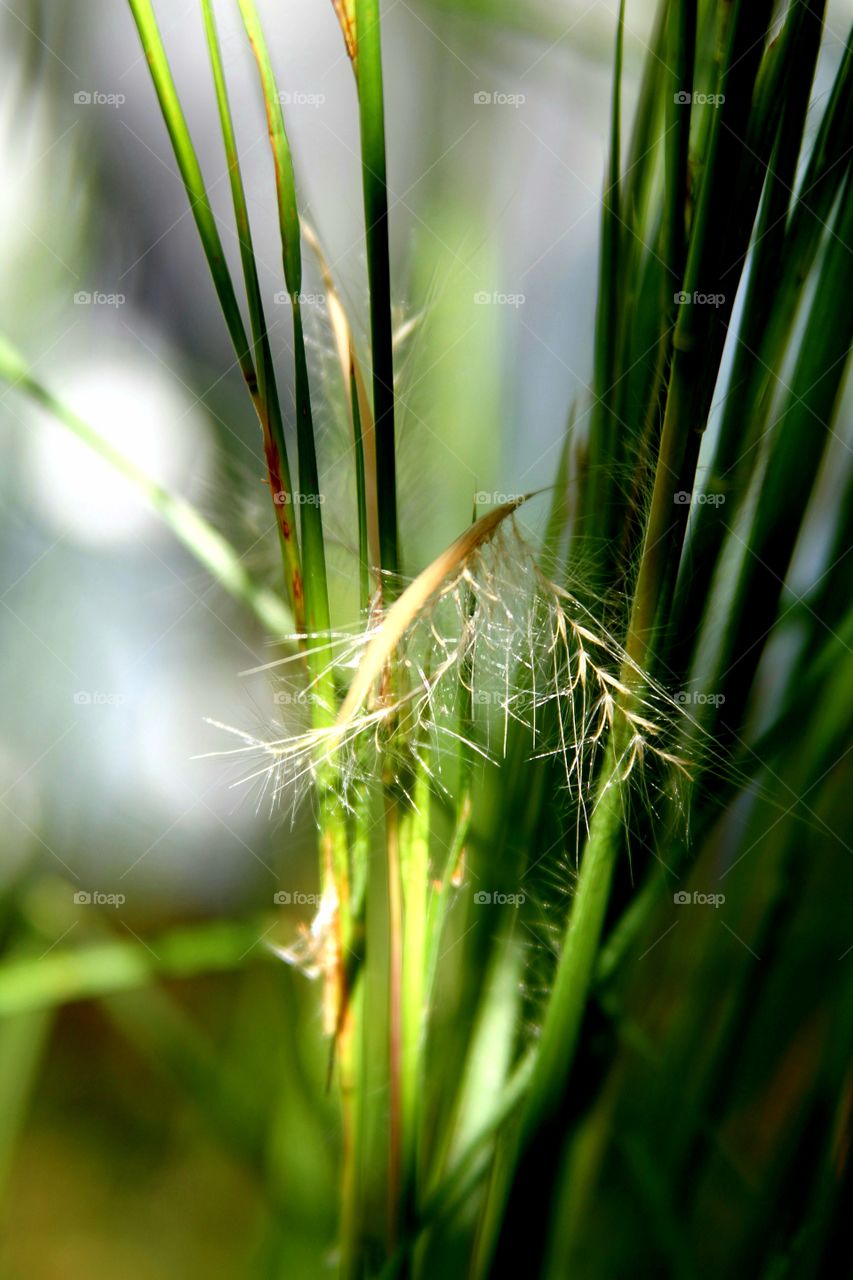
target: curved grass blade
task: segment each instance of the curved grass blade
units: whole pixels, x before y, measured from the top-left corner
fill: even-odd
[[[280,597],[254,580],[242,565],[240,555],[196,509],[184,499],[172,494],[132,462],[59,399],[31,374],[22,356],[0,336],[0,378],[33,399],[132,484],[178,539],[228,593],[251,610],[270,633],[279,640],[294,633],[294,617]]]
[[[511,516],[532,495],[525,495],[495,508],[475,522],[415,578],[386,614],[365,650],[337,717],[337,726],[342,730],[355,718],[374,683],[381,675],[410,624],[419,614],[449,575],[463,564],[477,548],[485,544],[505,520]]]

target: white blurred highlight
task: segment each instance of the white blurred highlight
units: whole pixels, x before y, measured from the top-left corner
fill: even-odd
[[[197,491],[205,476],[209,460],[203,411],[173,383],[167,382],[160,366],[146,352],[144,361],[124,353],[105,359],[92,352],[86,363],[60,380],[65,402],[121,453],[165,487],[178,492]],[[149,540],[166,534],[157,517],[128,482],[64,428],[40,413],[30,436],[26,471],[31,500],[39,517],[65,536],[85,545],[130,545],[138,536]]]

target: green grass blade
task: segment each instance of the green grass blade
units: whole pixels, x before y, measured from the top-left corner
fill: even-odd
[[[302,284],[302,265],[299,216],[297,207],[294,172],[281,103],[269,52],[254,0],[238,0],[241,15],[258,66],[275,168],[277,202],[285,283],[291,299],[294,330],[295,387],[299,485],[301,504],[302,560],[307,631],[314,637],[326,636],[329,629],[329,608],[318,471],[300,299]]]
[[[0,378],[38,403],[88,447],[128,480],[186,548],[227,592],[251,610],[271,635],[281,639],[293,633],[294,618],[280,597],[254,580],[242,565],[240,555],[196,509],[184,499],[172,494],[128,459],[92,427],[77,415],[31,374],[22,356],[0,336]]]
[[[424,1042],[428,1013],[426,985],[429,942],[427,931],[429,896],[429,853],[431,818],[431,804],[428,775],[423,767],[417,773],[412,806],[401,821],[401,883],[404,917],[402,968],[402,1002],[401,1089],[403,1142],[402,1157],[402,1200],[412,1214],[417,1202],[422,1111],[421,1106],[425,1084]],[[429,750],[425,743],[421,748],[422,753]]]
[[[380,561],[375,486],[375,475],[372,415],[369,399],[347,311],[318,238],[312,228],[303,219],[302,234],[316,256],[325,290],[328,315],[348,404],[353,434],[359,550],[359,598],[362,609],[368,608],[370,596],[370,574],[372,568],[377,574]]]
[[[568,416],[555,477],[554,488],[542,541],[542,561],[549,572],[559,559],[562,545],[574,503],[570,495],[572,449],[575,443],[576,405],[573,402]]]
[[[677,292],[683,279],[687,248],[688,160],[689,149],[697,24],[697,0],[684,0],[673,5],[670,32],[672,65],[671,90],[667,97],[666,182],[664,257],[669,270],[669,286]],[[671,312],[672,296],[666,299]]]
[[[673,503],[677,491],[692,492],[702,436],[705,428],[738,280],[731,264],[743,260],[759,195],[750,200],[754,170],[764,171],[761,159],[749,152],[741,140],[745,135],[772,5],[769,0],[736,0],[721,83],[722,105],[714,111],[707,166],[691,231],[684,287],[688,301],[680,305],[673,340],[674,351],[656,468],[650,518],[645,532],[643,562],[636,590],[649,596],[635,602],[636,616],[648,620],[645,641],[634,631],[633,642],[639,650],[632,654],[643,668],[647,665],[655,616],[667,618],[685,531],[688,506]],[[738,190],[741,201],[734,230],[727,209],[731,196],[732,173],[739,175]],[[693,304],[696,295],[723,297],[719,306]],[[726,289],[722,292],[722,278],[726,273]]]
[[[647,210],[655,169],[652,157],[660,128],[663,77],[669,72],[667,53],[669,18],[671,0],[660,0],[650,41],[651,54],[645,61],[626,162],[626,168],[623,184],[623,216],[631,228],[639,235],[645,227]]]
[[[853,242],[853,172],[849,170],[837,217],[828,240],[815,295],[788,393],[770,440],[770,455],[750,528],[722,652],[719,661],[719,678],[713,687],[726,691],[725,721],[736,730],[765,639],[767,621],[774,619],[778,601],[831,429],[848,366],[853,335],[853,309],[850,305],[853,277],[850,246]],[[735,654],[741,660],[730,670]]]
[[[850,151],[849,140],[853,124],[853,28],[850,29],[844,51],[797,196],[797,200],[790,219],[791,244],[796,247],[803,240],[809,241],[820,238],[837,190],[838,180],[835,174],[836,165],[849,158]]]
[[[257,373],[259,408],[270,487],[273,495],[282,548],[289,599],[298,631],[304,631],[303,586],[291,480],[281,410],[260,287],[247,206],[212,0],[203,0],[203,15],[223,140],[226,155],[253,340],[255,369]]]
[[[380,18],[378,0],[356,0],[356,75],[359,101],[364,209],[370,294],[370,308],[377,489],[381,566],[388,574],[395,575],[399,569],[397,518],[393,344],[391,303],[387,184]],[[393,581],[386,584],[393,590]]]
[[[727,528],[734,520],[735,504],[745,495],[759,453],[754,446],[764,433],[772,401],[767,385],[781,365],[796,313],[796,304],[813,261],[818,242],[816,236],[798,252],[785,232],[809,103],[809,95],[819,50],[824,0],[813,0],[812,4],[795,6],[779,41],[773,72],[760,87],[758,113],[780,117],[781,122],[771,161],[756,234],[742,316],[724,410],[713,456],[703,487],[719,501],[706,502],[696,511],[687,544],[676,596],[674,634],[679,637],[667,661],[679,673],[686,669],[695,629],[686,622],[700,617]],[[791,82],[780,114],[778,107],[779,84]]]
[[[360,607],[364,611],[368,610],[370,598],[370,562],[366,491],[364,443],[362,432],[361,416],[354,364],[351,357],[350,364],[350,393],[351,415],[353,429],[358,531],[359,596]]]
[[[546,1011],[531,1086],[523,1113],[517,1150],[511,1164],[515,1171],[500,1249],[511,1240],[533,1208],[526,1188],[532,1184],[559,1116],[576,1051],[596,964],[616,863],[625,839],[624,789],[620,776],[620,761],[626,745],[624,725],[618,723],[610,735],[599,773],[595,803],[551,996]],[[637,671],[649,669],[656,652],[655,620],[661,607],[666,610],[679,548],[673,529],[673,494],[685,469],[692,465],[688,435],[696,429],[696,410],[705,406],[707,372],[697,364],[707,356],[703,347],[695,345],[698,335],[714,332],[707,317],[683,319],[692,309],[683,306],[676,333],[675,355],[650,510],[626,643],[628,658],[622,673],[623,683],[637,690]],[[715,121],[711,160],[705,178],[686,278],[698,290],[711,292],[710,281],[719,275],[724,248],[719,240],[722,166],[732,164],[732,147],[722,129],[740,124],[748,117],[761,51],[761,40],[770,18],[770,3],[750,6],[737,3],[723,80],[729,119]],[[716,338],[721,352],[723,325]]]
[[[617,515],[614,503],[614,471],[620,451],[617,437],[619,424],[618,405],[619,380],[617,371],[623,316],[620,297],[620,276],[622,225],[620,208],[621,84],[624,35],[624,0],[621,0],[617,23],[612,91],[610,148],[607,176],[602,204],[601,245],[599,264],[599,286],[595,333],[595,405],[590,425],[589,446],[589,477],[584,528],[593,539],[591,547],[596,563],[606,557]]]
[[[238,0],[241,16],[258,67],[275,170],[276,195],[285,281],[291,300],[294,337],[294,368],[303,579],[308,668],[312,683],[311,717],[315,729],[333,724],[337,710],[337,695],[329,648],[330,619],[322,509],[301,305],[302,269],[301,232],[292,159],[272,63],[254,0]],[[317,784],[320,833],[320,869],[323,891],[334,889],[337,906],[335,925],[343,956],[348,954],[353,926],[349,858],[349,836],[337,792],[337,763],[328,759],[317,766]],[[332,1027],[337,1025],[340,1008],[348,1004],[344,963],[325,973],[327,1006],[336,1005],[329,1017]]]
[[[242,317],[201,171],[171,71],[152,5],[150,0],[128,0],[140,37],[164,119],[229,333],[244,378],[253,397],[257,395],[257,378]]]
[[[625,249],[626,262],[622,274],[628,282],[621,290],[630,319],[621,357],[625,414],[631,433],[632,455],[625,460],[633,471],[630,496],[620,540],[620,567],[627,576],[636,559],[645,511],[646,497],[659,442],[667,370],[671,361],[676,312],[674,299],[682,287],[686,258],[690,179],[689,154],[698,6],[693,0],[675,5],[662,4],[659,21],[664,27],[648,60],[645,78],[656,91],[656,101],[664,97],[664,206],[656,224],[647,227],[638,217],[629,224],[636,241]],[[632,160],[649,186],[655,167],[649,154],[652,145],[647,132],[635,138],[634,153],[642,142],[646,147]],[[624,185],[629,190],[630,173]]]

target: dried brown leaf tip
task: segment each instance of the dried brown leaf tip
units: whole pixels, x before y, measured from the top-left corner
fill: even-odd
[[[331,0],[339,21],[348,55],[352,63],[355,64],[357,52],[356,35],[355,6],[354,0]]]

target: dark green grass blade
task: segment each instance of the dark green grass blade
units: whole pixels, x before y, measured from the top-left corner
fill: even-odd
[[[359,103],[365,224],[369,281],[378,508],[381,567],[387,574],[396,575],[399,570],[397,515],[394,385],[387,183],[380,17],[378,0],[356,0],[356,75]],[[393,590],[393,579],[387,585]]]
[[[745,493],[758,456],[756,445],[765,430],[772,403],[771,384],[783,362],[803,292],[806,288],[826,223],[849,162],[841,159],[842,138],[849,138],[850,104],[853,99],[853,64],[849,47],[839,71],[806,169],[801,196],[794,202],[791,195],[820,35],[818,16],[824,4],[796,8],[791,21],[797,34],[795,74],[785,100],[780,129],[758,226],[743,321],[716,445],[705,483],[705,493],[716,499],[699,507],[688,538],[674,609],[672,650],[668,662],[677,674],[685,670],[725,534],[725,526],[734,520],[738,502]],[[769,107],[776,111],[776,98]]]
[[[692,0],[674,5],[662,5],[660,22],[666,19],[654,53],[647,60],[647,75],[657,90],[656,98],[665,97],[664,172],[664,200],[658,224],[650,227],[639,225],[633,234],[647,247],[643,259],[634,244],[633,259],[625,266],[628,279],[638,280],[640,288],[625,288],[631,320],[621,362],[624,373],[623,412],[631,433],[631,491],[620,540],[620,559],[623,577],[629,577],[642,536],[644,508],[658,447],[667,372],[672,356],[672,342],[677,311],[675,299],[681,289],[686,262],[690,184],[689,157],[697,24],[697,4]],[[636,164],[650,174],[655,170],[651,157],[638,157]]]
[[[671,0],[660,0],[650,43],[650,54],[645,61],[628,152],[623,183],[622,212],[626,222],[635,233],[642,234],[647,222],[650,195],[656,171],[654,153],[661,131],[660,122],[667,109],[662,88],[663,78],[668,72],[668,22]]]
[[[759,193],[754,191],[756,170],[763,175],[762,158],[749,152],[741,140],[746,136],[763,46],[772,8],[770,0],[738,1],[735,6],[720,89],[725,102],[714,111],[707,162],[690,237],[684,288],[688,301],[680,305],[673,342],[673,355],[649,522],[645,531],[643,562],[648,571],[640,573],[636,591],[650,593],[635,605],[642,617],[649,620],[649,631],[634,657],[644,666],[653,647],[651,631],[656,614],[666,620],[686,526],[687,506],[675,503],[676,492],[692,492],[702,435],[706,424],[738,280],[731,264],[742,261],[749,240]],[[729,213],[733,173],[738,175],[738,217],[733,221]],[[695,303],[696,296],[723,298],[719,306]],[[727,276],[725,293],[721,282]]]
[[[672,11],[669,47],[672,67],[671,92],[667,97],[667,135],[665,145],[666,176],[665,181],[664,257],[669,273],[669,284],[674,292],[678,290],[684,274],[687,250],[688,158],[692,114],[690,101],[693,91],[697,20],[697,0],[685,0],[674,5]]]
[[[674,609],[674,638],[668,664],[677,673],[684,672],[698,619],[710,589],[712,572],[738,501],[746,492],[758,454],[754,446],[766,427],[771,398],[767,393],[768,378],[781,365],[799,301],[817,245],[816,237],[798,253],[785,234],[808,108],[808,101],[820,43],[825,0],[813,0],[813,4],[795,6],[777,46],[777,64],[764,89],[759,111],[775,117],[781,84],[788,84],[756,233],[734,361],[726,391],[726,402],[710,470],[704,480],[704,491],[714,498],[697,509],[688,541]],[[793,294],[787,282],[797,282],[799,288]],[[843,181],[843,169],[837,169],[835,178]]]
[[[853,277],[853,172],[849,171],[839,210],[830,235],[802,345],[782,411],[770,437],[770,454],[748,536],[727,630],[718,662],[719,680],[716,685],[727,699],[722,718],[732,731],[739,727],[770,620],[774,618],[785,577],[832,426],[853,343],[853,309],[850,305]]]

